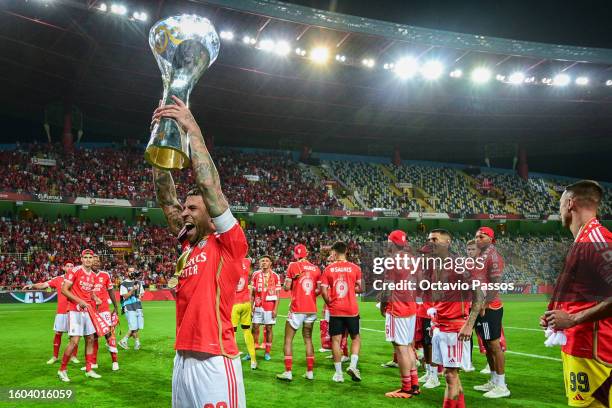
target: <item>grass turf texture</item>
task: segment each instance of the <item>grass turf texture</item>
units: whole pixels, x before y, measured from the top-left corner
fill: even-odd
[[[101,340],[98,361],[100,368],[96,370],[103,377],[97,380],[86,378],[80,368],[84,363],[84,342],[79,345],[80,365],[69,364],[68,373],[73,382],[67,384],[60,382],[56,374],[60,364],[47,365],[46,361],[51,357],[55,304],[0,304],[0,320],[2,324],[0,335],[0,387],[6,396],[7,389],[40,388],[74,389],[76,400],[70,403],[28,402],[0,402],[0,406],[21,407],[62,406],[79,407],[169,407],[171,403],[171,382],[175,325],[174,302],[146,302],[144,306],[145,328],[142,333],[142,350],[134,351],[132,339],[129,350],[120,349],[119,356],[120,371],[112,373],[109,353]],[[335,407],[344,406],[383,407],[409,406],[414,407],[441,407],[445,382],[441,376],[441,386],[432,390],[424,390],[420,396],[405,400],[384,398],[384,393],[400,387],[398,369],[381,368],[380,364],[392,358],[392,346],[384,339],[384,321],[374,303],[361,302],[362,347],[359,365],[364,381],[354,384],[345,373],[345,384],[332,383],[333,363],[324,357],[328,354],[316,352],[315,381],[309,382],[301,377],[305,370],[304,346],[299,332],[294,340],[294,381],[287,384],[276,379],[274,375],[284,371],[282,348],[285,318],[280,316],[275,327],[271,361],[263,361],[263,350],[258,350],[259,370],[251,371],[247,362],[243,363],[247,404],[252,407]],[[536,296],[506,297],[504,322],[509,351],[506,355],[506,378],[512,397],[489,401],[471,388],[487,381],[488,377],[477,372],[487,364],[485,358],[474,349],[475,372],[460,374],[466,394],[466,405],[474,407],[557,407],[566,405],[564,394],[559,348],[544,348],[542,331],[537,331],[538,317],[546,307],[545,298]],[[320,349],[319,326],[316,322],[314,333],[315,350]],[[278,314],[287,315],[288,301],[283,299]],[[240,349],[245,350],[242,333],[238,328],[237,338]],[[123,317],[120,325],[124,334],[128,327]],[[521,355],[515,352],[552,358],[545,359]],[[64,336],[60,355],[68,342]]]

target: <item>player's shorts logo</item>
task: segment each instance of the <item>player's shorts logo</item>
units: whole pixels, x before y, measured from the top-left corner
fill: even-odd
[[[241,277],[238,282],[236,290],[236,292],[239,292],[243,290],[245,286],[246,280],[245,281],[244,277]]]
[[[335,288],[338,298],[345,298],[348,292],[348,286],[347,282],[343,281],[337,281],[335,284]]]
[[[302,279],[301,284],[302,288],[304,291],[306,295],[310,295],[314,287],[314,285],[313,281],[310,277],[306,277]]]

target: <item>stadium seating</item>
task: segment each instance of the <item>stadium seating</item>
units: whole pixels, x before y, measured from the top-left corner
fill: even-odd
[[[0,191],[14,191],[26,193],[42,193],[73,197],[117,198],[135,200],[154,200],[154,193],[150,167],[144,162],[142,150],[123,146],[88,149],[76,149],[73,154],[64,154],[58,145],[33,144],[19,147],[15,150],[0,150]],[[278,153],[246,153],[228,149],[217,149],[213,155],[220,174],[225,194],[232,205],[250,205],[333,209],[342,207],[333,197],[329,197],[324,187],[306,166],[298,164],[286,155]],[[178,193],[181,198],[194,184],[189,172],[174,174]],[[55,159],[58,166],[44,166],[31,163],[32,157]],[[248,181],[244,175],[255,176],[260,181]]]
[[[558,212],[558,189],[571,181],[552,178],[531,178],[526,181],[514,174],[486,171],[474,177],[467,176],[458,168],[418,165],[385,165],[395,179],[388,177],[379,165],[373,163],[335,160],[324,162],[326,170],[357,194],[366,209],[384,209],[444,212],[459,214],[492,213],[520,213],[554,214]],[[45,193],[51,195],[130,199],[135,200],[154,200],[150,168],[143,160],[141,147],[108,146],[91,149],[76,149],[73,154],[65,154],[59,145],[19,145],[15,150],[0,150],[0,191],[14,191],[26,193]],[[277,152],[246,153],[242,151],[223,148],[215,150],[213,155],[218,168],[226,195],[232,205],[249,205],[330,209],[338,209],[344,207],[336,198],[329,196],[321,181],[310,167],[294,161],[287,153]],[[396,182],[410,183],[424,193],[423,199],[430,205],[429,209],[412,197],[394,192],[391,186]],[[178,193],[181,198],[194,183],[188,171],[174,174]],[[605,198],[602,213],[612,214],[612,189],[605,186]],[[57,166],[44,166],[31,163],[33,157],[56,159]],[[492,185],[490,189],[480,188],[485,179]]]

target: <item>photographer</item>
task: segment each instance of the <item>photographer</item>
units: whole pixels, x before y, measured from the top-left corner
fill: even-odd
[[[138,279],[140,274],[131,266],[128,270],[126,278],[122,282],[120,286],[120,290],[122,310],[126,315],[129,330],[126,336],[120,340],[119,345],[124,349],[129,349],[128,342],[129,337],[134,337],[135,341],[134,350],[140,349],[139,330],[144,329],[144,321],[142,309],[141,298],[144,293],[143,283]]]

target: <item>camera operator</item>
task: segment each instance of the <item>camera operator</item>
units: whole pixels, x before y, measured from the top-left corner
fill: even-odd
[[[144,291],[143,283],[139,279],[140,273],[136,271],[134,267],[130,267],[125,278],[120,285],[120,290],[122,310],[126,315],[129,331],[126,336],[120,340],[119,345],[124,349],[129,349],[128,340],[131,336],[135,338],[134,350],[140,349],[139,330],[144,329],[144,320],[141,301]]]

